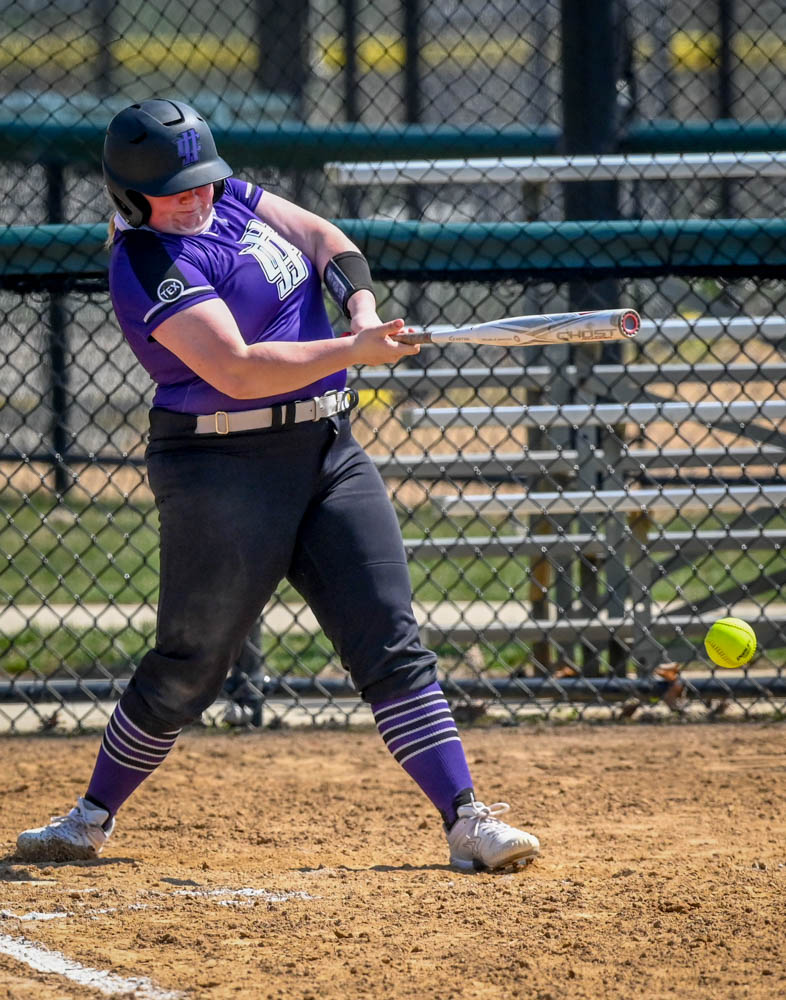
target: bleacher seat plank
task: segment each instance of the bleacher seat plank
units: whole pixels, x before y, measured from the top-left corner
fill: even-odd
[[[509,452],[454,452],[441,455],[435,451],[409,455],[387,455],[374,457],[375,466],[385,478],[433,480],[447,478],[453,479],[508,480],[547,475],[574,475],[579,453],[574,448]],[[776,446],[764,445],[760,447],[741,447],[689,449],[622,448],[620,455],[613,458],[615,475],[626,476],[645,470],[651,473],[661,469],[675,476],[679,470],[702,468],[708,471],[732,467],[738,476],[746,466],[777,468],[786,462],[786,450]],[[600,462],[604,462],[604,451],[595,448],[592,455]]]
[[[526,534],[471,536],[454,536],[442,538],[405,539],[404,545],[409,558],[419,560],[473,557],[534,557],[546,554],[553,559],[579,555],[601,560],[610,554],[605,536],[602,532],[594,533],[579,532],[574,534]],[[648,540],[646,548],[649,554],[678,554],[686,558],[704,555],[711,551],[748,551],[766,548],[774,554],[786,546],[786,530],[763,528],[759,529],[676,531],[657,532]]]
[[[491,424],[508,427],[515,426],[540,428],[547,427],[611,426],[627,423],[643,425],[660,420],[679,426],[690,420],[710,425],[721,421],[739,424],[743,433],[745,425],[757,419],[782,420],[786,415],[786,400],[778,399],[761,400],[640,402],[548,405],[453,406],[415,407],[402,411],[402,420],[409,428],[421,425],[438,427],[457,426],[479,427]]]
[[[747,512],[759,508],[780,508],[786,501],[786,485],[769,484],[760,486],[730,484],[726,486],[709,486],[642,488],[626,490],[571,490],[544,492],[478,494],[435,496],[434,501],[443,512],[452,516],[523,516],[633,513],[637,512],[679,514],[696,511],[704,512],[717,511]]]

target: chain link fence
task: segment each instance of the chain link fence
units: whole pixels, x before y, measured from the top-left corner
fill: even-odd
[[[151,387],[116,327],[106,287],[103,242],[109,209],[98,172],[103,131],[112,114],[132,101],[167,95],[193,104],[207,117],[234,172],[334,219],[368,252],[377,279],[382,315],[443,328],[510,315],[625,305],[641,311],[643,328],[633,343],[515,350],[461,346],[423,349],[407,366],[349,373],[361,400],[353,425],[385,477],[404,532],[423,637],[438,653],[444,686],[460,720],[503,719],[780,717],[786,705],[786,581],[784,497],[786,231],[780,219],[786,159],[786,13],[775,3],[580,0],[477,3],[377,0],[373,3],[195,1],[190,4],[27,2],[3,5],[0,35],[0,313],[0,537],[0,731],[100,726],[155,632],[158,525],[142,462]],[[367,718],[327,640],[296,592],[284,583],[254,631],[212,719],[244,724],[346,723]],[[703,638],[711,621],[729,614],[746,619],[758,631],[759,653],[744,670],[717,670],[704,655]]]

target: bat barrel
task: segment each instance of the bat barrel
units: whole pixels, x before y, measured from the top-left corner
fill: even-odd
[[[513,317],[456,328],[425,330],[396,334],[394,339],[406,344],[439,344],[463,343],[493,346],[524,346],[538,344],[588,344],[604,341],[624,340],[634,337],[640,329],[641,321],[638,312],[632,309],[608,309],[556,314],[533,315]]]

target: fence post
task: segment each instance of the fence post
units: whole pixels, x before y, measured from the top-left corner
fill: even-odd
[[[62,291],[52,290],[49,295],[49,316],[48,349],[50,368],[51,448],[53,460],[54,486],[56,494],[64,495],[70,485],[65,463],[65,456],[68,445],[68,435],[67,420],[68,416],[67,323],[66,296]],[[46,196],[46,214],[48,223],[62,223],[64,219],[64,188],[63,165],[55,161],[48,161],[45,166],[47,183]]]
[[[263,619],[261,615],[253,625],[247,636],[242,649],[224,684],[224,694],[229,698],[224,718],[231,725],[245,725],[258,728],[262,726],[265,700],[271,685],[271,678],[266,674],[262,635]]]
[[[285,96],[288,100],[287,117],[305,121],[306,87],[309,76],[308,49],[308,34],[310,5],[309,0],[291,0],[287,3],[280,3],[275,0],[255,0],[256,36],[258,43],[258,58],[255,70],[255,84],[260,92]],[[308,196],[303,169],[293,169],[293,199],[302,204]]]
[[[357,57],[358,35],[358,23],[357,0],[342,0],[344,45],[343,93],[344,117],[346,122],[354,123],[360,120],[357,96],[358,92],[358,62]],[[359,189],[350,185],[341,192],[346,216],[350,218],[360,218],[361,195]]]
[[[639,678],[649,676],[662,659],[661,645],[652,637],[651,628],[653,621],[651,592],[656,578],[655,563],[649,551],[649,538],[654,525],[647,510],[629,515],[628,519],[630,546],[630,585],[634,625],[631,652]]]
[[[562,0],[562,71],[563,153],[611,153],[617,146],[617,62],[615,21],[612,0]],[[615,219],[618,215],[616,181],[585,181],[563,183],[564,214],[566,219]],[[593,451],[603,447],[603,432],[590,428],[570,433],[576,450],[580,476],[588,487],[603,487],[603,470]],[[585,282],[569,284],[569,307],[574,310],[610,307],[617,302],[619,284],[613,279],[605,279],[590,285]],[[580,560],[578,572],[584,613],[597,614],[603,602],[600,580],[600,562],[585,557]],[[600,401],[595,393],[590,400],[582,385],[600,355],[596,347],[579,347],[570,351],[576,374],[574,386],[565,386],[565,399],[554,402],[577,401],[580,392],[583,402]],[[600,667],[599,648],[585,641],[582,645],[582,666],[586,674],[597,675]],[[578,516],[577,525],[579,531],[592,531],[598,518]]]
[[[421,41],[422,17],[422,0],[404,0],[403,7],[405,53],[404,74],[404,120],[407,125],[420,124],[422,117]],[[407,310],[409,323],[422,324],[424,320],[424,313],[422,309],[423,291],[419,284],[412,283]],[[417,185],[407,185],[408,218],[420,221],[422,214],[421,196]],[[414,364],[424,364],[418,357]]]
[[[257,34],[259,45],[259,57],[255,73],[255,81],[260,90],[285,94],[292,99],[294,115],[302,119],[305,84],[307,76],[307,37],[309,6],[308,0],[291,0],[286,5],[270,0],[256,0]]]
[[[97,93],[102,97],[110,97],[113,93],[113,56],[111,48],[112,38],[112,13],[116,5],[112,0],[95,0],[94,8],[97,49],[95,77]]]
[[[727,121],[733,117],[733,71],[732,66],[734,18],[734,0],[718,0],[719,38],[718,67],[718,117]],[[730,219],[733,215],[732,182],[726,177],[720,180],[720,216]]]

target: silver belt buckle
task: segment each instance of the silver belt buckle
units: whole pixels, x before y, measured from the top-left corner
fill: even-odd
[[[220,435],[225,435],[229,433],[230,429],[228,415],[226,411],[217,411],[214,416],[215,424],[215,432]],[[223,419],[223,427],[222,429],[221,422],[222,417]]]
[[[332,397],[324,396],[314,398],[315,411],[314,420],[319,420],[331,416],[335,411],[331,409],[329,404],[333,401]]]

